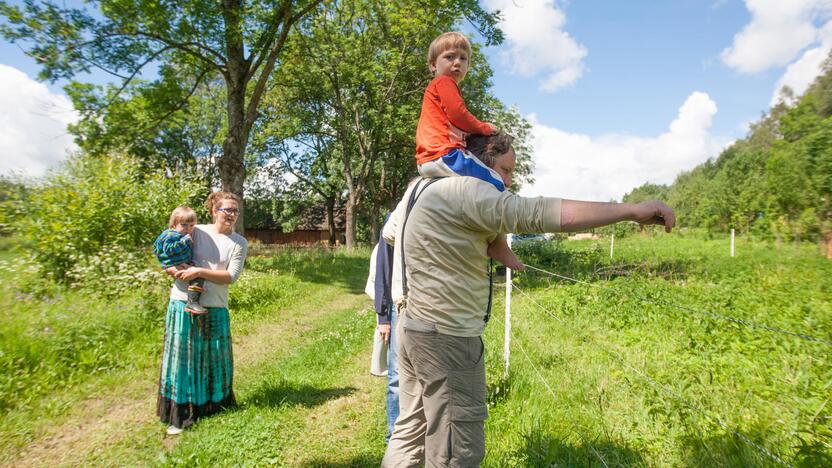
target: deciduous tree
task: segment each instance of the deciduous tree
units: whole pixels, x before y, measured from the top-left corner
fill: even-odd
[[[321,4],[321,0],[281,1],[255,0],[176,0],[101,0],[88,2],[86,7],[72,8],[58,2],[29,0],[21,7],[0,1],[0,12],[7,20],[0,30],[5,39],[26,44],[26,51],[42,66],[39,78],[47,80],[72,79],[79,73],[97,69],[113,75],[118,87],[104,99],[97,99],[99,112],[106,112],[107,102],[117,98],[149,67],[158,66],[158,79],[153,83],[163,98],[175,95],[164,90],[180,89],[180,81],[190,85],[180,102],[171,103],[166,112],[160,112],[161,119],[182,106],[205,79],[220,75],[225,85],[225,108],[226,130],[218,165],[222,189],[243,195],[245,172],[244,157],[251,129],[258,117],[258,107],[271,79],[292,27]],[[244,226],[242,216],[237,227]]]

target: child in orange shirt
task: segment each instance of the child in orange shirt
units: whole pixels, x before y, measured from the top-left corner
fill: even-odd
[[[424,177],[472,176],[493,184],[500,191],[506,190],[501,177],[465,149],[465,134],[493,135],[499,131],[495,125],[480,121],[467,110],[458,86],[467,73],[472,50],[470,43],[465,36],[457,32],[449,32],[436,37],[429,47],[428,62],[434,77],[425,90],[416,136],[416,159],[419,173]],[[500,235],[488,246],[488,256],[513,269],[522,270],[524,266],[508,246],[505,236]]]

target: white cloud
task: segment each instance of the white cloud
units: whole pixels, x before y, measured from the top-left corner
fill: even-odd
[[[807,50],[798,60],[788,66],[784,74],[778,81],[776,85],[770,102],[770,106],[774,106],[784,97],[779,93],[784,86],[788,86],[794,93],[794,98],[798,97],[803,94],[821,72],[823,62],[828,56],[830,49],[827,45]],[[794,104],[792,98],[787,104]]]
[[[501,59],[509,65],[513,73],[527,77],[540,76],[539,86],[546,91],[553,91],[570,85],[582,76],[585,68],[583,60],[587,53],[586,49],[575,41],[563,28],[566,21],[563,11],[559,9],[553,0],[485,0],[485,4],[489,9],[502,11],[504,21],[499,25],[506,37],[506,50],[500,54]]]
[[[721,58],[726,65],[744,73],[756,73],[775,66],[782,66],[788,64],[805,48],[816,43],[822,36],[821,29],[815,24],[824,22],[832,13],[832,0],[746,0],[746,6],[751,14],[751,21],[734,38],[733,44],[721,52]]]
[[[76,121],[78,116],[68,98],[64,95],[51,93],[45,85],[29,78],[26,74],[15,68],[0,64],[0,156],[0,174],[19,173],[31,176],[40,176],[57,163],[65,159],[68,151],[76,149],[71,137],[66,130],[67,125]]]
[[[604,201],[618,199],[634,188],[647,182],[670,184],[681,171],[688,170],[716,155],[729,143],[728,139],[715,137],[710,132],[713,117],[717,111],[716,103],[705,93],[694,91],[680,108],[677,116],[670,124],[667,132],[655,137],[641,137],[623,134],[612,134],[593,137],[582,134],[572,134],[539,123],[534,115],[528,117],[533,126],[533,139],[536,183],[520,191],[525,196],[556,196],[573,199]]]

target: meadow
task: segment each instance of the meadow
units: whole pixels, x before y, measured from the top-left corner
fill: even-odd
[[[489,387],[486,466],[778,466],[781,462],[797,466],[832,466],[832,282],[832,263],[818,255],[815,246],[738,241],[736,258],[729,258],[727,241],[675,234],[617,239],[614,259],[609,257],[609,240],[525,242],[514,246],[526,264],[580,281],[563,280],[532,269],[515,275],[511,305],[512,341],[509,379],[503,379],[504,289],[497,285],[493,315],[485,335]],[[3,241],[0,260],[0,465],[81,465],[206,466],[210,465],[377,466],[384,452],[384,379],[368,375],[374,315],[363,291],[370,252],[253,248],[243,277],[231,290],[237,408],[204,420],[179,437],[167,437],[153,414],[167,285],[165,278],[118,296],[58,286],[39,278],[16,242]]]

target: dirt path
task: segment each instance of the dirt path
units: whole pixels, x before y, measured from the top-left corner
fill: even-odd
[[[90,397],[76,405],[60,424],[46,428],[40,436],[11,458],[0,461],[0,466],[30,466],[81,465],[129,439],[146,440],[146,433],[158,433],[158,439],[168,451],[177,439],[164,437],[164,429],[155,416],[157,369],[148,369],[131,376],[124,384]],[[323,287],[318,296],[302,301],[282,311],[271,321],[258,325],[253,332],[234,340],[235,372],[244,379],[246,370],[281,353],[291,351],[292,343],[313,327],[316,321],[327,313],[362,307],[367,300],[365,295],[348,293],[333,287]]]

